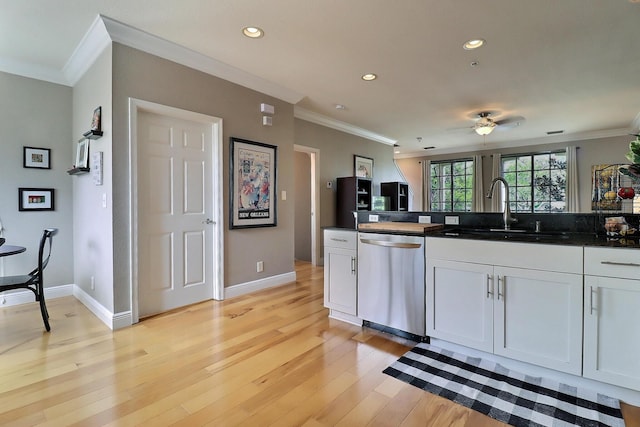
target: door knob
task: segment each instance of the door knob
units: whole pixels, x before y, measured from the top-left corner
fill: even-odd
[[[203,224],[216,224],[216,222],[208,218],[204,221],[203,220]]]

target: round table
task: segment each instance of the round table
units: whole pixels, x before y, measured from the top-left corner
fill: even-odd
[[[10,245],[4,245],[0,246],[0,257],[8,256],[18,254],[26,251],[26,247]]]

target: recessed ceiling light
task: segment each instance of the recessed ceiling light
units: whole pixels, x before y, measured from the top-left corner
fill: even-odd
[[[371,81],[376,79],[377,77],[377,75],[372,73],[366,73],[368,74],[364,74],[361,78],[366,81]]]
[[[340,110],[344,110],[347,108],[342,104],[335,104],[335,109]]]
[[[242,33],[247,37],[252,38],[260,38],[264,36],[264,32],[261,28],[249,26],[242,29]]]
[[[471,50],[476,49],[484,45],[485,41],[486,40],[480,39],[472,39],[474,40],[469,40],[463,44],[463,48],[466,50]]]

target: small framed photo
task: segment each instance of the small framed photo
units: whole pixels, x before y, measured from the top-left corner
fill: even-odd
[[[75,168],[89,168],[89,139],[85,139],[80,141],[77,146]]]
[[[372,158],[365,157],[357,155],[354,155],[354,176],[359,177],[368,178],[373,179],[373,162],[374,162]]]
[[[230,142],[230,170],[231,174],[230,187],[230,229],[277,226],[276,199],[277,146],[231,137]]]
[[[91,131],[96,131],[100,132],[101,130],[101,105],[94,110],[92,118],[91,127]]]
[[[50,156],[51,150],[46,148],[26,147],[26,145],[23,149],[23,168],[28,168],[51,169]]]
[[[51,211],[55,210],[54,196],[55,190],[51,188],[19,188],[19,211]]]

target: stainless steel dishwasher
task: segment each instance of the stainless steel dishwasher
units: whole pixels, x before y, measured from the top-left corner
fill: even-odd
[[[358,232],[358,282],[357,289],[358,317],[366,321],[422,337],[426,336],[425,315],[425,237],[419,236]]]

